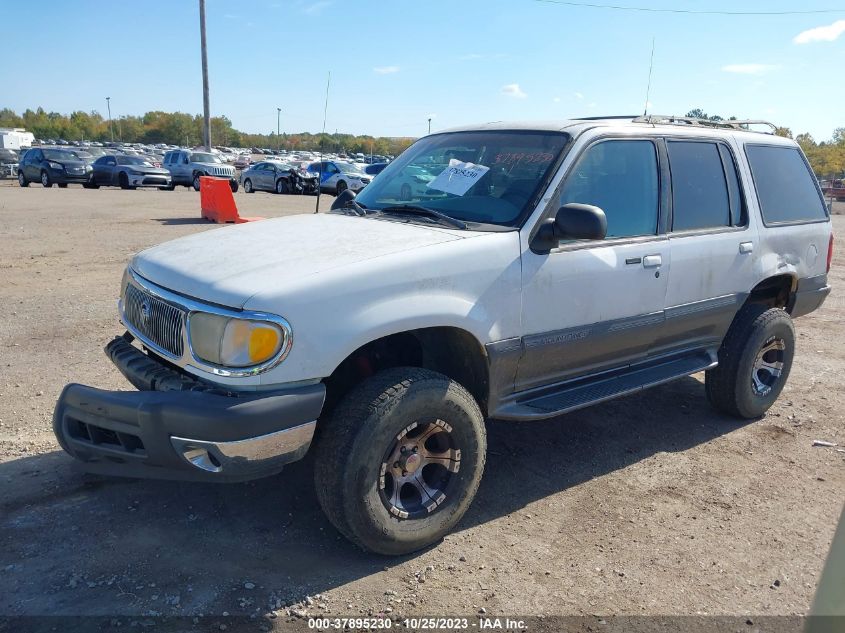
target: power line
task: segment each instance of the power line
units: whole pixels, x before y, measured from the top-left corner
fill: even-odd
[[[836,9],[831,8],[804,10],[770,11],[736,11],[704,10],[626,6],[564,0],[533,0],[536,2],[574,7],[612,10],[656,13],[689,14],[696,15],[752,16],[778,16],[799,15],[845,13],[845,9],[840,8]]]

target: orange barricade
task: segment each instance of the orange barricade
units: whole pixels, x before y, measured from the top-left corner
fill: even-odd
[[[241,223],[265,219],[260,217],[245,218],[240,216],[232,193],[229,181],[224,179],[202,176],[200,180],[201,217],[219,223]]]

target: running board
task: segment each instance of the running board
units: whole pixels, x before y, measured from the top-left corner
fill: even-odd
[[[537,389],[529,393],[516,394],[514,399],[503,404],[491,417],[504,420],[537,420],[550,418],[594,404],[632,393],[717,366],[716,356],[704,351],[700,351],[693,354],[632,366],[620,371],[603,373],[595,377],[578,379],[550,388]]]

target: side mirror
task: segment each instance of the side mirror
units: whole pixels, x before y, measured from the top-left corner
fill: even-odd
[[[346,189],[338,195],[335,200],[331,206],[331,210],[343,208],[347,205],[347,203],[355,199],[356,195],[354,192],[349,189]]]
[[[545,220],[535,235],[532,244],[532,249],[539,253],[547,253],[558,245],[559,241],[563,239],[586,240],[601,240],[605,238],[607,230],[607,223],[606,216],[603,210],[597,206],[577,203],[568,203],[558,210],[555,217]]]

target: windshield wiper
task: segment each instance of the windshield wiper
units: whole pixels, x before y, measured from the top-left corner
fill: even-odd
[[[396,205],[379,209],[383,213],[388,213],[418,215],[436,219],[443,223],[463,230],[467,230],[467,224],[440,211],[432,208],[416,205]]]

